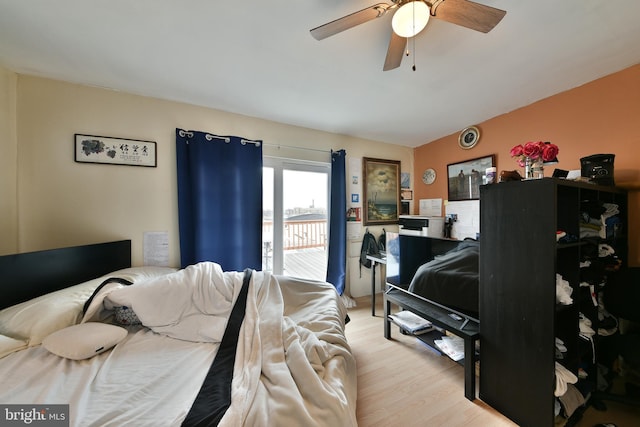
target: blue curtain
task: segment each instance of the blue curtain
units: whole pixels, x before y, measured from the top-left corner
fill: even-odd
[[[246,268],[261,270],[262,222],[262,145],[260,141],[251,141],[235,136],[219,136],[197,131],[176,130],[177,171],[180,245],[182,267],[203,261],[212,261],[220,264],[225,271],[242,271]]]
[[[345,286],[346,254],[346,199],[345,160],[346,154],[345,150],[331,151],[331,172],[330,195],[329,234],[327,275],[326,281],[333,284],[341,296],[344,292]]]

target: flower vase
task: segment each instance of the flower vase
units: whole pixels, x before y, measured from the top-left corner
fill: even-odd
[[[543,162],[540,158],[535,160],[527,156],[524,163],[525,171],[524,178],[525,180],[534,179],[540,179],[544,177],[544,173]]]
[[[533,179],[533,160],[529,157],[525,157],[524,162],[524,179],[526,180]]]
[[[544,178],[544,168],[543,166],[544,164],[541,158],[538,161],[534,162],[533,167],[533,179],[540,179]]]

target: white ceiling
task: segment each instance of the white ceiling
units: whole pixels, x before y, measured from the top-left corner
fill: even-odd
[[[482,3],[508,11],[495,30],[485,34],[434,19],[410,46],[413,56],[405,57],[400,68],[383,73],[382,69],[390,34],[391,14],[318,42],[309,34],[310,29],[383,0],[252,0],[223,2],[214,0],[0,0],[0,65],[20,73],[109,88],[142,95],[174,100],[314,129],[414,147],[640,62],[640,0],[538,0],[534,1],[478,0]],[[416,72],[410,69],[415,58]]]

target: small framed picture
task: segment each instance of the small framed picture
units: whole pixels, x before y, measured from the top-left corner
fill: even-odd
[[[97,163],[119,165],[153,167],[157,166],[156,142],[150,141],[108,137],[91,135],[75,134],[74,140],[75,150],[75,161],[82,163]]]
[[[402,189],[401,192],[401,200],[404,201],[409,201],[413,200],[413,190],[407,189]]]

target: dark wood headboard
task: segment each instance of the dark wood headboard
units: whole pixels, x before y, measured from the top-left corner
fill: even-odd
[[[120,269],[131,267],[131,239],[118,241],[17,254],[12,255],[0,256],[0,309],[61,289],[90,280]]]

